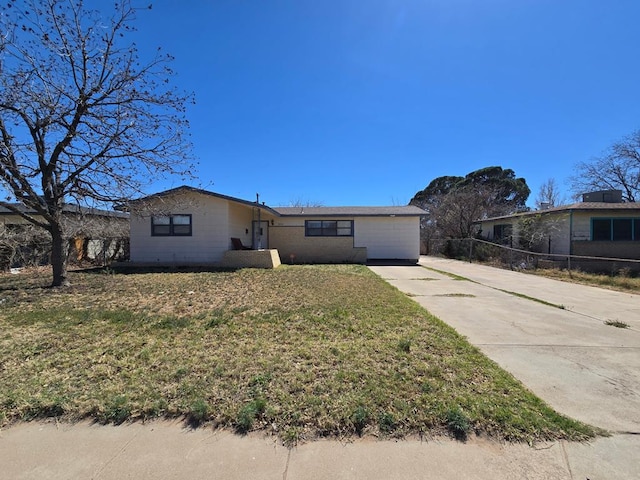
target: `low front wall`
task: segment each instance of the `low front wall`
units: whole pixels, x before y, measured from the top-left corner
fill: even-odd
[[[266,250],[229,250],[224,253],[221,263],[221,267],[226,268],[265,268],[270,269],[278,267],[281,264],[278,250],[274,249],[270,249]]]
[[[640,242],[636,241],[572,241],[572,255],[606,258],[640,260]],[[640,272],[640,263],[634,262],[626,262],[623,260],[571,259],[572,268],[578,268],[585,271],[593,272],[616,273],[624,269]]]
[[[577,255],[612,258],[640,259],[640,241],[572,241],[572,254]]]
[[[285,263],[367,263],[367,247],[353,247],[354,237],[306,237],[304,226],[270,226],[269,231],[269,247],[277,249]]]

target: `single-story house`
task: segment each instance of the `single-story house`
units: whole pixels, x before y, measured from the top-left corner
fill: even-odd
[[[129,214],[125,212],[85,207],[73,204],[65,204],[62,211],[64,228],[70,239],[70,261],[96,261],[105,262],[115,258],[126,257],[129,234]],[[28,264],[48,263],[51,242],[49,233],[34,225],[17,212],[21,212],[41,221],[40,216],[33,210],[20,203],[10,203],[9,207],[0,205],[0,269]]]
[[[130,205],[130,262],[149,264],[219,264],[225,255],[243,248],[255,250],[274,250],[285,263],[362,263],[374,259],[398,259],[415,261],[419,258],[420,218],[425,212],[414,206],[370,207],[274,207],[188,186],[183,186],[133,201]]]
[[[584,201],[568,205],[486,219],[478,221],[481,237],[494,242],[509,244],[520,249],[527,244],[535,251],[548,254],[640,260],[640,202],[622,202],[620,192],[616,191],[601,191],[582,195]],[[579,264],[594,270],[610,270],[604,262],[584,261]]]

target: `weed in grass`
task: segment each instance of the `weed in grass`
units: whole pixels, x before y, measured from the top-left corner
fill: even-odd
[[[116,310],[105,310],[97,313],[97,318],[103,321],[106,321],[115,324],[130,324],[134,322],[135,318],[135,314],[131,311],[123,309],[118,309]]]
[[[139,359],[146,364],[150,361],[151,357],[151,350],[148,348],[144,348],[139,352],[138,357]]]
[[[428,381],[426,381],[421,384],[421,389],[422,393],[427,394],[428,394],[432,393],[435,389],[432,383]]]
[[[246,433],[252,429],[255,421],[263,414],[266,408],[266,400],[262,398],[257,398],[242,407],[238,413],[236,420],[236,430],[240,433]]]
[[[389,434],[393,432],[397,426],[395,417],[392,413],[384,412],[379,415],[378,422],[378,427],[381,433],[385,434]]]
[[[624,329],[629,328],[629,326],[627,323],[617,320],[608,320],[603,323],[606,325]]]
[[[286,429],[281,436],[283,444],[288,447],[292,447],[297,444],[301,437],[301,432],[299,427],[294,426]]]
[[[259,374],[254,376],[250,381],[249,386],[253,388],[257,391],[262,391],[262,389],[268,385],[272,378],[272,376],[269,372],[265,374]]]
[[[26,410],[23,415],[23,420],[31,420],[37,418],[45,418],[60,417],[65,414],[64,399],[60,398],[55,398],[50,400],[41,400],[37,401]]]
[[[114,397],[107,403],[106,408],[102,415],[102,420],[106,423],[112,423],[116,425],[120,425],[130,417],[131,411],[127,397],[123,395],[118,395]]]
[[[219,308],[213,310],[207,315],[209,319],[205,325],[205,328],[209,329],[218,327],[228,322],[229,319],[227,314],[223,308]]]
[[[364,429],[369,421],[370,417],[369,412],[365,406],[359,405],[354,412],[351,418],[355,430],[358,435],[362,435]]]
[[[190,319],[186,317],[167,316],[160,319],[154,326],[155,328],[171,330],[180,329],[187,327],[191,323]]]
[[[185,377],[189,372],[190,371],[186,368],[183,367],[179,368],[178,368],[174,374],[174,378],[177,380],[179,380]]]
[[[188,424],[193,428],[197,427],[206,420],[209,414],[209,404],[204,399],[198,399],[192,403],[189,410],[189,414],[187,418]]]
[[[442,368],[438,365],[433,365],[428,367],[426,371],[426,375],[431,379],[440,380],[444,379],[444,372]]]
[[[409,339],[404,338],[399,340],[397,347],[400,352],[406,353],[410,353],[411,347],[411,343],[412,343],[410,339]]]
[[[446,419],[447,427],[451,434],[457,439],[462,441],[466,440],[471,427],[469,419],[465,415],[458,407],[447,410]]]

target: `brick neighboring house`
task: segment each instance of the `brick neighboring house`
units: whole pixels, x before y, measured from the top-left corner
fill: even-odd
[[[425,212],[416,206],[374,207],[273,207],[187,186],[183,186],[131,202],[131,262],[153,264],[213,265],[221,263],[226,255],[238,247],[233,242],[254,250],[276,250],[283,262],[290,263],[361,263],[375,259],[397,259],[417,261],[419,257],[419,232],[420,218]]]
[[[640,203],[634,202],[622,203],[620,191],[602,191],[584,194],[582,202],[551,208],[486,219],[477,222],[481,229],[480,234],[482,238],[499,243],[511,243],[514,247],[520,245],[521,231],[525,220],[535,219],[539,222],[537,228],[541,229],[543,237],[536,250],[541,253],[640,260]],[[613,267],[609,261],[577,260],[571,263],[583,269],[609,271]],[[624,265],[640,271],[640,265],[629,262]]]

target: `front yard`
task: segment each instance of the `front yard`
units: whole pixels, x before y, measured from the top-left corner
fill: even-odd
[[[0,425],[51,416],[70,421],[86,417],[109,423],[165,417],[183,417],[192,425],[210,425],[242,432],[260,430],[277,435],[287,444],[323,436],[346,437],[371,434],[389,436],[450,434],[462,438],[472,432],[509,440],[584,439],[598,433],[591,428],[557,414],[455,332],[363,266],[283,266],[275,270],[244,269],[233,272],[191,272],[157,273],[71,272],[71,289],[48,289],[49,272],[33,272],[16,275],[0,274]]]

